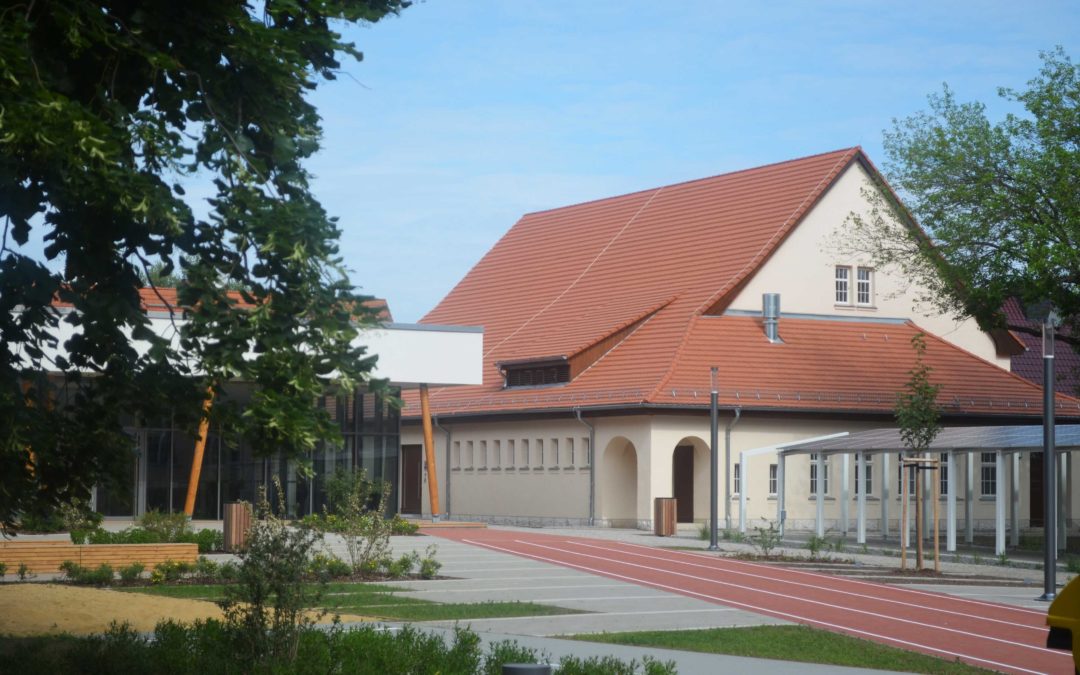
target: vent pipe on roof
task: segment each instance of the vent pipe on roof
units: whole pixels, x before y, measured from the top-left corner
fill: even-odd
[[[765,293],[763,296],[763,318],[764,328],[766,336],[771,343],[778,343],[782,342],[778,334],[778,323],[780,315],[780,294],[776,293]]]

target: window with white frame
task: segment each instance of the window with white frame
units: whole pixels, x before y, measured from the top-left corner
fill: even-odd
[[[741,488],[741,463],[735,463],[733,466],[733,472],[732,476],[733,480],[733,488],[732,495],[739,495]]]
[[[850,304],[850,267],[844,266],[835,266],[835,302],[838,304]]]
[[[768,488],[770,496],[776,496],[778,491],[778,464],[769,464],[769,479]]]
[[[873,494],[873,466],[870,456],[864,459],[865,475],[860,481],[860,474],[858,461],[855,464],[855,490],[854,492],[856,496],[860,494],[860,490],[865,490],[865,494],[868,496]]]
[[[818,455],[815,453],[810,455],[810,495],[818,495],[818,465],[817,461]],[[829,463],[827,457],[823,463],[822,490],[823,495],[829,494]]]
[[[984,496],[996,496],[997,474],[996,453],[992,452],[980,453],[981,464],[980,469],[980,493]]]
[[[863,306],[868,306],[872,305],[873,296],[872,291],[872,269],[868,267],[858,267],[856,274],[856,304]]]

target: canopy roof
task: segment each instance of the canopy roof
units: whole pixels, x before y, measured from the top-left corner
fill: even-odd
[[[984,426],[943,428],[928,449],[933,452],[985,450],[1004,450],[1014,452],[1043,451],[1043,430],[1041,426]],[[891,428],[836,435],[832,437],[813,439],[775,446],[777,451],[787,454],[821,453],[825,454],[862,452],[875,453],[897,453],[911,450],[903,442],[899,429]],[[1080,425],[1055,425],[1055,447],[1058,452],[1080,449]]]

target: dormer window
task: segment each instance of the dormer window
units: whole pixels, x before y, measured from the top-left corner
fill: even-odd
[[[568,362],[564,360],[559,361],[512,363],[498,364],[504,375],[505,387],[532,387],[559,384],[569,382],[570,378],[570,367]]]

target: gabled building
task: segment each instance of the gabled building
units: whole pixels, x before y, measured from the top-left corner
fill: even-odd
[[[1042,389],[1009,372],[1010,360],[1023,346],[1009,332],[986,334],[971,320],[957,322],[918,307],[919,289],[860,258],[840,256],[829,243],[851,213],[870,209],[864,190],[889,189],[861,149],[853,148],[527,215],[515,224],[421,323],[483,325],[485,332],[482,385],[432,390],[441,494],[450,517],[526,523],[650,526],[654,498],[677,497],[679,522],[701,522],[708,518],[711,367],[715,367],[720,408],[721,482],[729,474],[731,502],[745,489],[750,516],[775,518],[776,458],[755,453],[749,483],[743,486],[737,466],[742,451],[837,432],[893,426],[892,409],[915,361],[910,339],[923,332],[947,424],[1039,423]],[[827,516],[835,520],[841,512],[840,497],[864,488],[872,499],[889,479],[894,500],[898,475],[883,476],[872,461],[861,478],[831,458],[822,477],[806,458],[787,463],[788,525],[798,527],[813,519],[811,495],[821,488],[829,499]],[[420,462],[417,401],[405,398],[402,456]],[[984,494],[995,489],[998,478],[977,462],[971,472]],[[1076,399],[1060,398],[1060,419],[1080,414]],[[401,486],[419,508],[423,483]]]

